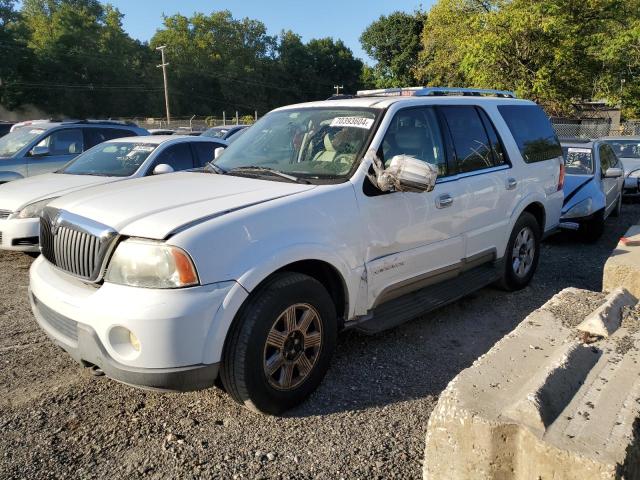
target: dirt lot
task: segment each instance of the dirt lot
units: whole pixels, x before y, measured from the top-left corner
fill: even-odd
[[[561,235],[545,243],[541,263],[533,283],[525,290],[511,295],[489,287],[430,315],[371,338],[350,331],[341,336],[335,361],[323,384],[310,401],[283,418],[262,417],[240,408],[217,389],[185,394],[149,393],[116,383],[104,377],[94,377],[71,361],[65,353],[52,345],[38,329],[27,303],[28,269],[32,259],[24,255],[0,253],[0,478],[47,478],[72,476],[82,478],[166,477],[243,478],[400,478],[420,478],[426,423],[438,397],[448,382],[530,313],[565,286],[599,290],[604,261],[628,226],[640,217],[640,205],[625,205],[621,219],[609,219],[605,236],[596,245],[583,245]]]

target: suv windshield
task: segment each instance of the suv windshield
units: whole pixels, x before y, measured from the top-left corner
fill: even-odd
[[[11,157],[27,145],[36,138],[42,134],[46,130],[34,128],[22,128],[8,134],[0,138],[0,157]]]
[[[80,155],[56,173],[80,175],[112,176],[119,177],[127,177],[133,175],[144,162],[151,153],[156,149],[157,145],[134,142],[106,142],[95,147]]]
[[[618,158],[627,158],[640,159],[640,140],[616,140],[612,141],[608,141],[604,142],[612,147]]]
[[[565,147],[563,146],[562,148],[566,171],[567,174],[578,174],[576,175],[593,174],[593,169],[592,152],[590,148]]]
[[[376,120],[376,111],[372,109],[332,108],[300,108],[273,112],[264,117],[229,146],[214,163],[226,171],[246,167],[256,167],[272,169],[299,177],[320,178],[334,178],[347,175],[358,160],[366,146],[367,140]]]

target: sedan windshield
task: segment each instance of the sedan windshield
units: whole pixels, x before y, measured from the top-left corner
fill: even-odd
[[[77,157],[58,172],[67,174],[124,177],[132,176],[140,167],[151,153],[156,149],[157,145],[133,142],[107,142],[98,145]]]
[[[604,142],[612,147],[616,154],[620,158],[627,158],[640,159],[640,140],[612,140]]]
[[[0,157],[11,157],[43,133],[44,129],[34,129],[22,128],[8,134],[0,138]]]
[[[229,146],[215,162],[217,166],[226,171],[248,167],[277,170],[296,177],[319,178],[335,178],[347,175],[363,153],[376,118],[375,109],[325,108],[300,108],[273,112],[264,117]]]
[[[214,127],[207,130],[200,135],[212,138],[223,138],[225,135],[229,130],[228,128],[220,127]]]
[[[579,175],[592,174],[593,172],[593,167],[592,152],[590,148],[562,147],[565,163],[566,173]]]

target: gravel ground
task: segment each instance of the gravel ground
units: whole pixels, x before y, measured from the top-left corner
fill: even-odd
[[[56,478],[70,476],[82,478],[180,477],[229,478],[362,478],[420,479],[426,424],[439,395],[450,380],[554,294],[568,286],[600,291],[603,264],[620,236],[640,215],[640,205],[624,204],[622,218],[608,220],[605,236],[595,245],[578,244],[571,236],[558,235],[544,244],[539,271],[529,287],[512,295],[489,287],[429,315],[371,338],[352,331],[341,335],[335,360],[324,382],[310,400],[283,418],[259,416],[239,407],[217,389],[185,394],[145,392],[90,374],[72,362],[65,353],[52,345],[38,329],[27,303],[28,268],[32,259],[26,255],[0,253],[0,396],[0,478]]]

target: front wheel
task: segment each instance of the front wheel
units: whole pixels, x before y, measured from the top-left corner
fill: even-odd
[[[601,237],[604,232],[605,224],[604,211],[595,214],[593,218],[588,221],[581,223],[578,232],[581,238],[585,242],[590,243],[594,243]]]
[[[517,221],[511,234],[507,247],[504,259],[505,264],[503,275],[499,283],[502,288],[511,291],[522,289],[528,285],[536,271],[539,260],[540,244],[540,227],[535,217],[528,212],[524,212]]]
[[[331,356],[335,348],[337,329],[336,311],[332,299],[322,284],[313,278],[299,273],[283,272],[275,275],[253,293],[230,329],[224,351],[221,368],[221,379],[226,390],[235,401],[258,413],[279,414],[303,401],[317,388],[328,369]]]

